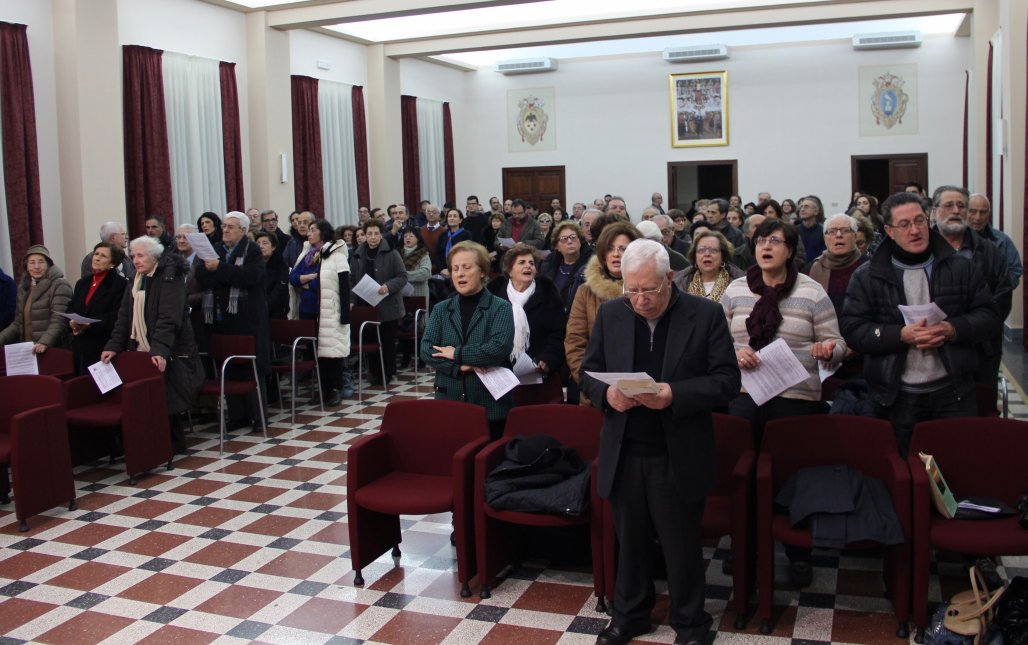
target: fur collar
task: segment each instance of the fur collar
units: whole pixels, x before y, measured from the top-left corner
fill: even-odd
[[[623,295],[622,290],[622,280],[612,280],[601,267],[598,255],[594,254],[589,260],[585,268],[584,274],[586,284],[601,301],[606,301]]]

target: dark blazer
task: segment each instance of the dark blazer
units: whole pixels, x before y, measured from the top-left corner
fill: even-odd
[[[662,373],[663,381],[671,385],[673,404],[660,412],[677,491],[683,502],[694,502],[703,499],[715,484],[716,460],[712,408],[725,405],[740,393],[741,379],[733,344],[722,308],[717,302],[682,293],[672,286],[673,292],[666,316],[671,316]],[[598,472],[598,493],[608,499],[614,486],[627,419],[627,415],[614,410],[606,402],[606,384],[589,376],[586,372],[633,372],[635,325],[636,315],[621,297],[604,302],[599,309],[582,364],[579,383],[582,391],[605,415],[601,436]]]
[[[534,362],[544,361],[551,372],[560,372],[565,362],[564,339],[567,321],[560,295],[554,284],[549,278],[539,275],[535,281],[536,289],[525,305],[525,311],[530,330],[529,345],[526,352]],[[507,293],[508,277],[500,276],[489,282],[488,289],[492,294],[509,302]]]
[[[76,373],[85,374],[88,366],[97,362],[113,330],[128,281],[112,269],[98,286],[88,305],[85,300],[92,282],[92,275],[84,277],[76,283],[69,311],[86,317],[99,319],[100,322],[92,323],[79,334],[72,337],[72,344]]]

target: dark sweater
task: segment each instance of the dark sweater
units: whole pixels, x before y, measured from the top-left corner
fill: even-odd
[[[667,454],[667,445],[660,412],[640,405],[628,411],[624,443],[625,454],[637,456],[659,456]],[[665,311],[652,332],[646,319],[635,315],[633,372],[646,372],[657,382],[661,381],[662,368],[668,334],[669,317]]]

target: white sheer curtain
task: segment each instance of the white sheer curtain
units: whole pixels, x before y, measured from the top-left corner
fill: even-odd
[[[357,224],[358,200],[354,146],[353,115],[351,90],[353,86],[320,79],[318,86],[318,96],[323,174],[325,213],[320,215],[335,225]]]
[[[445,173],[443,123],[443,102],[418,97],[416,104],[418,131],[421,199],[426,199],[435,204],[445,203]],[[413,208],[417,205],[409,205]]]
[[[202,212],[212,211],[220,215],[225,213],[227,202],[225,184],[219,61],[165,51],[162,60],[164,90],[171,165],[172,193],[176,221],[194,221]]]
[[[0,133],[0,267],[10,276],[15,277],[11,246],[10,231],[6,201],[5,178],[3,164],[2,133]]]

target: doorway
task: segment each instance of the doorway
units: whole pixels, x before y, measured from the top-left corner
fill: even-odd
[[[851,157],[851,177],[852,181],[851,192],[861,192],[875,196],[881,202],[894,193],[902,192],[907,185],[915,182],[928,189],[928,157],[926,153],[916,153],[914,154],[886,155],[860,155]]]
[[[549,212],[552,199],[557,198],[564,207],[567,213],[568,209],[565,199],[565,166],[545,166],[539,167],[502,168],[502,193],[504,199],[522,199],[537,207],[540,212]]]
[[[692,207],[693,202],[698,199],[722,198],[726,199],[737,192],[738,179],[737,160],[718,160],[714,161],[682,162],[668,162],[668,208],[677,208],[688,213]]]

